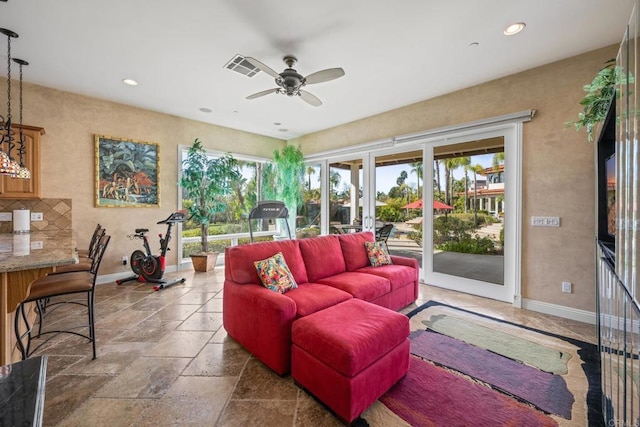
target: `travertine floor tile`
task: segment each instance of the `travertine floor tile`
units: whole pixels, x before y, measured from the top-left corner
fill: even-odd
[[[202,349],[213,335],[213,332],[187,331],[172,331],[159,341],[148,353],[149,356],[162,357],[195,357]]]
[[[191,359],[187,358],[159,358],[141,357],[132,364],[119,375],[95,393],[95,397],[118,398],[159,398],[170,388]]]
[[[251,358],[248,362],[236,387],[233,394],[232,399],[239,400],[254,400],[258,399],[267,400],[284,400],[295,401],[297,398],[298,387],[295,386],[293,380],[290,376],[284,378],[280,377],[256,359]]]
[[[207,344],[199,354],[191,362],[187,368],[183,371],[183,375],[188,376],[239,376],[243,369],[249,359],[250,355],[245,349],[236,344]]]
[[[220,415],[230,395],[238,377],[180,377],[160,400],[156,402],[154,406],[148,408],[144,413],[138,425],[151,426],[213,426]]]
[[[82,427],[86,426],[99,427],[134,426],[140,425],[140,419],[144,409],[153,404],[153,400],[131,399],[113,399],[91,398],[68,418],[63,421],[60,425],[66,427]]]
[[[196,273],[187,270],[165,274],[167,278],[186,277],[186,283],[155,292],[150,285],[132,282],[118,286],[113,283],[97,286],[97,330],[98,360],[91,360],[91,343],[75,336],[59,336],[45,346],[39,353],[49,355],[44,424],[72,426],[267,426],[288,427],[311,426],[338,426],[343,424],[319,402],[295,385],[290,375],[278,376],[253,357],[226,333],[222,326],[222,308],[224,269],[219,267],[211,273]],[[508,304],[429,286],[420,285],[418,301],[400,311],[406,314],[428,300],[434,300],[512,322],[587,341],[596,342],[595,326],[530,311],[516,309]],[[48,324],[67,324],[73,321],[86,321],[86,317],[66,306],[48,319]],[[387,427],[389,420],[369,419],[371,427]]]
[[[222,313],[198,312],[194,313],[180,325],[175,329],[178,330],[203,331],[217,331],[222,325]]]

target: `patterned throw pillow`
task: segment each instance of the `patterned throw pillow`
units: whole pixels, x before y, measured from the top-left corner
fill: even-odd
[[[384,248],[380,242],[365,242],[365,246],[367,253],[369,259],[372,266],[375,267],[384,265],[388,265],[392,264],[391,258]]]
[[[258,275],[263,285],[273,291],[280,293],[285,293],[288,289],[293,289],[298,287],[288,266],[287,265],[282,253],[280,252],[271,257],[264,260],[254,262]]]

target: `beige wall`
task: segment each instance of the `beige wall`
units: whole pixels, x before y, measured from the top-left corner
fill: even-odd
[[[595,196],[594,144],[586,142],[586,132],[577,132],[563,125],[566,121],[575,119],[581,109],[579,102],[583,96],[582,86],[590,81],[607,59],[614,58],[618,47],[612,46],[514,75],[327,130],[304,136],[294,141],[307,154],[481,119],[531,109],[537,110],[536,118],[524,125],[523,159],[522,286],[524,298],[595,312],[594,252]],[[561,216],[561,228],[531,228],[530,216]],[[561,293],[561,281],[571,281],[574,285],[574,294]]]
[[[582,85],[589,82],[605,61],[615,56],[617,47],[613,46],[555,63],[300,138],[294,141],[307,154],[529,109],[537,109],[536,117],[524,126],[523,173],[523,232],[522,285],[524,298],[594,311],[594,178],[593,145],[586,142],[586,133],[564,128],[564,122],[575,118],[580,108],[578,102],[583,96]],[[46,131],[42,141],[42,198],[72,198],[74,232],[80,247],[86,246],[96,223],[101,222],[113,236],[103,274],[121,272],[120,257],[128,254],[140,244],[125,237],[136,227],[149,227],[154,235],[165,230],[154,224],[177,208],[177,144],[191,144],[195,137],[200,137],[208,148],[271,157],[273,150],[282,146],[282,141],[55,90],[27,84],[25,88],[25,124],[44,127]],[[94,208],[94,137],[95,133],[158,143],[160,147],[161,193],[161,208]],[[560,216],[563,225],[559,228],[530,228],[531,215]],[[561,280],[574,283],[574,294],[561,294]],[[176,264],[175,240],[168,264]]]
[[[249,133],[207,124],[34,85],[25,84],[24,95],[24,124],[43,127],[46,133],[42,138],[41,147],[42,198],[71,198],[73,205],[73,232],[79,247],[87,247],[92,232],[98,222],[106,228],[112,239],[100,273],[105,274],[130,271],[121,265],[121,257],[141,247],[141,242],[128,239],[127,234],[132,234],[135,228],[149,228],[153,250],[158,252],[159,244],[156,234],[165,232],[166,228],[155,224],[177,209],[177,145],[191,145],[196,136],[202,140],[205,147],[217,150],[271,157],[274,150],[284,145],[284,141]],[[160,208],[94,208],[94,134],[134,139],[159,144],[160,152]],[[168,266],[177,264],[177,239],[170,244],[172,249],[168,254]],[[5,87],[6,80],[0,79],[0,87]]]

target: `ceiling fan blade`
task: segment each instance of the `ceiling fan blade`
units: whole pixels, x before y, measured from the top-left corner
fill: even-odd
[[[280,76],[277,72],[260,61],[254,58],[250,57],[245,57],[246,60],[253,65],[258,68],[262,71],[270,75],[275,78],[280,78]]]
[[[308,75],[305,79],[306,84],[313,84],[320,83],[336,79],[345,75],[344,69],[337,67],[339,68],[334,68],[322,70]]]
[[[279,89],[280,88],[273,88],[275,89],[270,89],[253,94],[246,97],[246,99],[253,99],[257,98],[273,93],[278,93]]]
[[[314,95],[306,91],[302,90],[299,91],[301,99],[303,100],[309,104],[313,106],[318,107],[322,105],[322,101]]]

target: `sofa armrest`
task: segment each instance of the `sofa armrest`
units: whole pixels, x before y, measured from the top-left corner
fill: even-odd
[[[251,284],[239,284],[226,279],[224,283],[223,306],[223,325],[229,335],[265,364],[279,374],[284,374],[290,371],[291,326],[296,317],[296,305],[294,301],[285,295],[279,294],[259,285]]]
[[[406,257],[395,255],[391,255],[391,259],[393,264],[399,265],[403,265],[411,267],[416,269],[417,270],[419,269],[419,265],[418,260],[414,259],[415,258]]]

